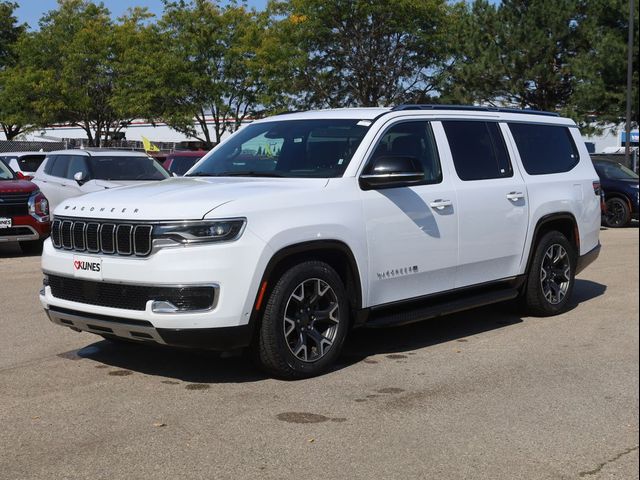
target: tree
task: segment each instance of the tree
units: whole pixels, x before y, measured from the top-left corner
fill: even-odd
[[[289,61],[290,71],[285,70],[290,91],[298,97],[298,103],[303,107],[377,106],[393,104],[424,95],[435,88],[435,79],[447,57],[445,33],[448,28],[448,7],[445,0],[336,0],[329,2],[322,0],[290,0],[281,2],[273,1],[269,8],[275,18],[281,18],[276,27],[281,31],[282,48],[292,53]]]
[[[11,140],[24,131],[26,125],[31,119],[27,112],[22,108],[23,92],[17,88],[21,80],[11,75],[11,69],[15,64],[17,59],[15,49],[18,40],[25,32],[25,25],[19,24],[14,14],[17,4],[12,2],[0,1],[0,126],[7,140]]]
[[[578,54],[586,45],[584,30],[585,11],[583,3],[577,0],[504,0],[498,7],[484,0],[478,0],[471,5],[462,23],[461,30],[457,33],[461,46],[451,66],[451,75],[444,87],[444,96],[463,102],[513,105],[522,108],[565,112],[569,108],[577,81],[574,63]]]
[[[109,10],[101,3],[95,4],[87,0],[59,0],[58,8],[45,14],[41,20],[39,30],[24,36],[18,45],[19,61],[13,74],[27,79],[32,100],[27,104],[37,112],[39,124],[66,123],[83,128],[91,146],[99,146],[130,123],[132,119],[149,114],[154,109],[149,105],[151,96],[135,82],[145,74],[153,75],[148,71],[137,71],[135,76],[131,75],[134,69],[142,65],[141,56],[148,55],[155,40],[152,29],[144,24],[151,16],[143,9],[133,9],[117,23],[112,20]]]
[[[160,26],[169,59],[160,66],[162,70],[159,74],[171,87],[162,117],[169,126],[187,135],[201,140],[209,147],[220,141],[226,131],[234,132],[248,116],[257,114],[262,87],[261,73],[256,55],[261,43],[261,30],[256,13],[234,3],[222,8],[209,0],[181,1],[167,2]],[[195,117],[197,128],[192,125]]]
[[[576,68],[579,78],[576,87],[576,92],[573,104],[573,114],[583,125],[597,128],[609,124],[618,124],[624,121],[626,106],[626,80],[628,20],[629,2],[625,0],[592,0],[587,3],[587,14],[585,24],[585,34],[588,39],[588,47],[579,52],[576,61]],[[638,40],[639,36],[638,5],[636,0],[634,27],[634,68],[632,104],[632,121],[637,127],[639,102],[638,91]]]

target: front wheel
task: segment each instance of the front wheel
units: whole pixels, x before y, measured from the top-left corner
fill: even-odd
[[[277,377],[288,379],[305,378],[318,375],[327,370],[339,356],[347,332],[349,317],[349,309],[345,288],[341,279],[332,267],[323,262],[309,261],[291,267],[279,279],[270,294],[264,312],[260,329],[257,348],[257,359],[262,368]]]
[[[524,296],[524,300],[527,308],[532,314],[540,316],[549,316],[562,313],[567,310],[569,299],[572,293],[575,281],[575,273],[577,260],[574,248],[562,233],[555,231],[545,234],[538,242],[528,276]]]

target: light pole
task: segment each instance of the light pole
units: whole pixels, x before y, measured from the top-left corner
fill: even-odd
[[[635,0],[629,0],[629,20],[628,43],[627,81],[626,114],[625,137],[625,163],[630,166],[630,147],[631,125],[632,86],[633,70],[633,42],[634,20],[634,8]]]

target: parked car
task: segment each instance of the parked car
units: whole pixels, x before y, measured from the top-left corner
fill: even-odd
[[[67,150],[48,153],[46,158],[34,175],[33,181],[37,184],[49,200],[53,209],[66,199],[89,193],[126,185],[132,185],[162,180],[170,177],[169,173],[160,165],[147,155],[141,152],[108,150]]]
[[[603,225],[613,228],[617,228],[626,226],[630,223],[632,219],[638,219],[639,207],[639,176],[634,172],[622,164],[605,160],[593,160],[594,166],[600,178],[602,188],[605,199],[605,208],[602,220]]]
[[[14,172],[22,174],[26,180],[30,180],[40,165],[44,160],[46,156],[46,152],[9,152],[5,153],[0,153],[0,161],[4,161]]]
[[[35,184],[22,178],[0,159],[0,243],[9,242],[18,242],[23,252],[29,254],[38,253],[42,250],[43,240],[49,235],[50,227],[49,205],[47,200]]]
[[[286,114],[253,122],[224,141],[185,176],[150,185],[101,192],[65,201],[56,208],[51,240],[46,242],[42,262],[45,277],[40,299],[50,319],[56,324],[118,340],[127,340],[222,350],[250,347],[263,369],[280,378],[303,378],[323,373],[336,361],[350,328],[400,325],[487,304],[520,298],[530,313],[547,317],[568,310],[576,275],[598,256],[600,223],[599,180],[576,124],[572,120],[541,112],[489,108],[407,105],[395,108],[347,109]]]
[[[182,176],[191,168],[208,152],[203,150],[199,150],[197,151],[175,151],[167,155],[167,157],[163,165],[169,172],[178,176]]]

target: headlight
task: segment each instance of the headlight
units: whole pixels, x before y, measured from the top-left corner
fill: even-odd
[[[31,194],[28,200],[28,211],[30,215],[40,222],[46,222],[50,220],[49,213],[49,206],[48,202],[46,198],[41,192],[37,190]]]
[[[153,233],[153,239],[169,239],[184,244],[211,242],[219,242],[232,241],[237,239],[242,235],[247,220],[243,218],[236,218],[234,219],[227,219],[165,223],[154,226]]]

